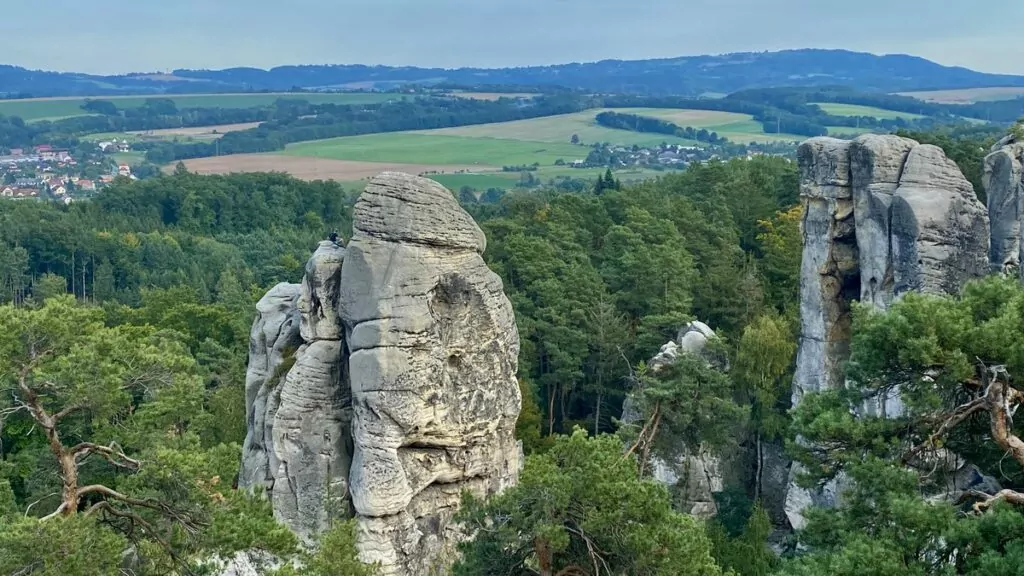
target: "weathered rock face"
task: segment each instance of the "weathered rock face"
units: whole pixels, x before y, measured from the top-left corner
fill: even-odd
[[[520,451],[512,433],[522,404],[516,379],[519,340],[511,305],[503,293],[501,279],[487,268],[481,256],[485,243],[484,235],[445,188],[429,180],[388,172],[373,180],[354,206],[354,234],[347,251],[341,279],[340,309],[349,345],[353,409],[353,460],[350,478],[352,499],[360,525],[359,539],[363,560],[381,562],[387,574],[426,574],[436,562],[445,562],[456,535],[450,521],[464,488],[481,496],[496,493],[517,481]]]
[[[886,308],[893,293],[894,275],[891,254],[890,225],[890,207],[897,190],[909,152],[917,143],[905,138],[874,135],[867,135],[854,141],[850,146],[852,191],[854,206],[855,233],[859,256],[861,284],[861,301],[873,303],[877,308]]]
[[[892,252],[895,274],[894,296],[911,291],[938,294],[957,294],[968,280],[983,276],[988,272],[989,226],[986,210],[977,199],[972,186],[964,177],[954,162],[946,157],[940,148],[930,145],[921,145],[913,148],[908,155],[892,207]]]
[[[447,190],[432,181],[396,173],[385,173],[372,180],[354,208],[354,236],[346,249],[324,241],[308,263],[302,285],[281,285],[264,298],[254,329],[247,386],[250,427],[243,457],[242,486],[268,486],[276,516],[304,539],[311,540],[336,518],[357,517],[359,554],[365,562],[379,562],[385,575],[425,575],[448,565],[460,533],[451,522],[464,489],[484,498],[517,482],[521,452],[513,433],[521,402],[516,376],[519,340],[510,303],[503,294],[501,281],[483,262],[484,235]],[[281,353],[271,358],[279,340],[282,351],[292,346],[294,366]]]
[[[957,294],[967,281],[983,276],[988,271],[989,225],[987,213],[974,194],[973,187],[940,148],[893,136],[864,135],[851,142],[819,137],[803,143],[797,152],[801,175],[801,198],[805,208],[803,224],[804,247],[801,274],[801,332],[794,383],[793,401],[795,406],[804,394],[843,386],[842,365],[849,355],[850,304],[857,299],[883,310],[904,293],[914,291],[938,294]],[[808,504],[834,505],[839,489],[834,485],[812,494],[791,484],[784,505],[791,524],[798,529],[803,523],[802,511]],[[864,409],[869,412],[894,415],[903,409],[897,394]]]
[[[988,212],[991,228],[990,263],[994,270],[1002,272],[1015,268],[1020,269],[1022,260],[1021,220],[1024,215],[1024,172],[1021,167],[1024,163],[1024,142],[1019,142],[1011,135],[996,144],[984,161],[983,182],[987,194]]]
[[[275,516],[307,541],[330,526],[331,519],[349,516],[348,483],[351,448],[351,395],[348,384],[342,328],[337,312],[339,285],[345,250],[331,242],[322,242],[307,264],[299,298],[296,303],[300,318],[300,333],[303,343],[295,355],[295,361],[285,377],[278,393],[279,400],[271,431],[276,462],[272,495]]]
[[[841,364],[848,354],[850,302],[859,300],[884,310],[894,298],[911,290],[939,294],[957,293],[967,281],[987,273],[988,219],[969,182],[939,148],[896,136],[864,135],[851,142],[828,138],[812,138],[797,150],[801,174],[801,198],[805,208],[803,224],[804,247],[801,274],[801,337],[794,384],[794,403],[805,393],[842,386]]]
[[[814,138],[801,145],[797,151],[801,175],[801,199],[805,209],[802,225],[804,245],[801,269],[801,330],[794,381],[794,405],[804,393],[834,388],[842,384],[841,362],[848,350],[850,315],[849,303],[860,294],[858,255],[856,241],[850,156],[851,142],[830,138]]]
[[[249,357],[246,379],[247,434],[243,448],[243,457],[239,478],[239,486],[245,488],[260,487],[270,489],[273,484],[273,434],[273,416],[277,411],[279,396],[276,389],[283,377],[279,370],[286,361],[291,362],[297,348],[302,344],[299,332],[300,319],[297,303],[300,293],[300,285],[281,283],[269,291],[257,304],[257,316],[251,331]]]

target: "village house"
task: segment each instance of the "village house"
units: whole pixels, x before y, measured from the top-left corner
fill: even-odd
[[[120,176],[131,177],[131,167],[126,164],[122,164],[118,166],[118,175]]]
[[[39,196],[39,190],[35,189],[15,189],[13,192],[13,199],[33,198]]]
[[[96,183],[91,180],[84,179],[80,179],[77,183],[79,189],[84,192],[95,192],[97,189]]]

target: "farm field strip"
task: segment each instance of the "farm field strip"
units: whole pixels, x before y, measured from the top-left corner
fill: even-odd
[[[235,155],[185,160],[183,162],[188,170],[202,174],[223,174],[241,172],[285,172],[297,178],[308,180],[326,180],[331,179],[346,182],[356,181],[372,177],[384,171],[398,171],[414,174],[450,173],[458,171],[479,170],[496,170],[490,167],[383,162],[350,161],[309,157],[301,157],[278,154],[240,154]],[[174,164],[163,167],[165,171],[174,170]]]
[[[901,118],[907,120],[919,119],[924,117],[923,115],[890,110],[874,107],[850,104],[828,103],[811,103],[817,105],[826,113],[837,116],[863,116],[874,117],[880,119],[894,119]]]
[[[765,143],[802,140],[807,137],[790,134],[765,134],[761,123],[753,119],[751,115],[727,112],[677,109],[665,109],[638,108],[634,109],[625,109],[621,111],[654,117],[674,123],[682,127],[691,126],[697,129],[702,128],[726,138],[735,143],[746,144],[753,142]]]
[[[401,132],[337,138],[292,144],[282,153],[288,155],[370,162],[393,162],[419,164],[481,166],[526,165],[537,162],[543,166],[552,165],[558,158],[568,162],[586,157],[588,149],[583,146],[537,141],[526,141]]]
[[[1024,96],[1024,87],[988,87],[984,88],[955,89],[947,90],[919,91],[897,93],[900,95],[912,97],[929,102],[951,104],[968,104],[977,102],[1011,100]]]
[[[623,145],[655,146],[663,142],[686,144],[696,144],[692,141],[666,135],[636,132],[603,127],[596,123],[595,117],[605,110],[595,109],[577,113],[505,122],[436,129],[413,132],[418,134],[433,135],[559,143],[569,144],[573,135],[578,136],[581,142],[587,145],[599,142],[607,142]],[[623,113],[634,109],[618,109]]]
[[[453,92],[447,95],[461,98],[481,100],[491,101],[495,101],[501,98],[534,98],[540,95],[536,93],[501,93],[479,92]]]

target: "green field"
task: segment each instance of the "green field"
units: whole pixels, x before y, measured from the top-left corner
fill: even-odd
[[[465,185],[476,190],[485,190],[489,188],[496,188],[507,189],[513,187],[519,179],[519,173],[487,173],[485,174],[450,174],[430,175],[426,177],[438,182],[450,190],[457,192]]]
[[[581,146],[538,141],[524,141],[488,138],[478,138],[416,133],[385,133],[306,142],[289,145],[283,153],[288,155],[371,162],[391,162],[417,164],[501,166],[530,164],[537,162],[543,165],[551,165],[559,158],[567,162],[587,157],[588,148]]]
[[[281,98],[299,99],[315,103],[360,104],[380,102],[403,97],[395,94],[367,93],[318,93],[314,94],[300,93],[260,93],[258,94],[224,94],[132,96],[128,97],[110,96],[101,96],[92,98],[113,101],[119,108],[130,108],[142,106],[148,98],[168,98],[174,101],[179,108],[197,107],[245,108],[269,105]],[[81,106],[87,98],[46,98],[42,99],[0,100],[0,114],[7,116],[18,116],[27,121],[51,120],[86,115]]]
[[[765,134],[761,123],[753,119],[752,115],[726,112],[695,110],[638,108],[629,110],[636,114],[655,117],[674,123],[682,127],[691,126],[698,129],[702,128],[726,138],[735,143],[739,144],[799,141],[806,137],[790,134]]]
[[[568,142],[574,133],[578,135],[583,143],[605,142],[622,145],[655,146],[663,142],[688,145],[701,145],[697,142],[665,135],[606,128],[597,124],[595,120],[596,115],[606,110],[591,110],[578,113],[516,121],[440,129],[420,132],[424,134],[554,142]],[[693,127],[714,132],[736,143],[791,141],[801,140],[802,136],[786,134],[778,135],[764,133],[761,124],[750,115],[726,112],[682,109],[624,108],[609,110],[614,112],[654,117],[672,122],[681,127]]]
[[[986,87],[982,88],[976,88],[941,90],[898,93],[900,95],[912,97],[929,102],[953,104],[967,104],[977,102],[1012,100],[1024,96],[1024,87]]]
[[[924,117],[923,115],[888,110],[880,108],[848,104],[826,103],[811,103],[817,105],[826,113],[837,116],[861,116],[874,117],[880,119],[894,119],[901,118],[907,120],[919,119]]]
[[[569,143],[573,135],[577,135],[583,144],[588,145],[598,142],[626,145],[655,146],[663,142],[696,145],[696,142],[666,135],[636,132],[607,128],[597,124],[595,118],[602,110],[590,110],[578,113],[507,122],[484,124],[432,130],[417,132],[421,134],[530,141],[556,143]],[[635,113],[635,109],[620,109],[615,111],[623,113]]]
[[[119,164],[126,164],[132,166],[140,164],[145,160],[145,153],[132,151],[130,152],[120,152],[111,154],[110,158]]]

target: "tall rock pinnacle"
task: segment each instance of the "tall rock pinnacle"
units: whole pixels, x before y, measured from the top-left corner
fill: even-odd
[[[813,138],[802,144],[797,152],[801,176],[801,200],[805,209],[802,227],[804,242],[800,287],[801,330],[793,392],[794,406],[806,393],[838,388],[844,385],[842,366],[849,355],[851,302],[859,300],[882,311],[903,294],[911,291],[938,294],[957,294],[967,281],[985,275],[989,268],[989,216],[957,166],[938,147],[895,136],[864,135],[851,142],[828,138]],[[836,495],[826,492],[814,494],[791,485],[787,499],[787,513],[793,527],[801,527],[803,508],[812,503],[825,504]],[[864,409],[883,414],[896,414],[903,409],[897,394]]]
[[[344,249],[325,241],[310,260],[301,288],[282,285],[266,298],[254,328],[247,388],[250,429],[243,456],[242,486],[264,485],[270,489],[276,517],[309,541],[337,518],[356,517],[358,525],[357,543],[364,562],[379,562],[385,575],[427,575],[450,564],[460,534],[451,521],[464,489],[484,498],[517,482],[521,456],[513,433],[521,402],[516,376],[519,341],[514,316],[499,277],[487,268],[481,255],[486,243],[482,232],[446,189],[432,181],[398,173],[384,173],[372,180],[354,207],[354,236]],[[281,341],[295,342],[295,311],[301,319],[292,367],[269,352]],[[284,370],[278,382],[267,376]]]

